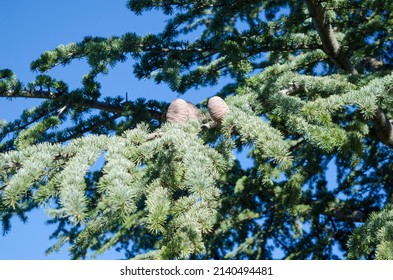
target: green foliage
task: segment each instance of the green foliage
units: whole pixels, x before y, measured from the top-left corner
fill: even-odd
[[[50,128],[60,124],[60,121],[58,117],[50,117],[46,119],[45,119],[41,122],[36,124],[28,129],[22,131],[15,140],[15,145],[17,149],[22,149],[26,148],[31,145],[33,145],[44,132]]]
[[[349,259],[367,258],[371,256],[384,260],[389,260],[393,258],[393,246],[392,248],[393,241],[392,237],[393,237],[392,209],[391,205],[387,205],[387,207],[378,213],[375,212],[370,215],[369,219],[365,225],[355,230],[349,241],[349,245],[352,249],[348,255]]]
[[[22,83],[19,81],[17,79],[13,72],[9,69],[0,69],[0,93],[3,95],[7,96],[11,94],[13,92],[18,92],[20,91],[22,87]]]
[[[170,17],[161,33],[142,36],[132,33],[107,38],[91,37],[45,52],[31,64],[31,69],[41,73],[26,88],[9,69],[0,70],[0,96],[8,98],[26,97],[46,99],[41,105],[23,112],[20,119],[0,122],[0,211],[4,232],[9,231],[13,214],[26,221],[26,212],[37,207],[44,207],[58,228],[53,235],[58,241],[47,252],[69,245],[72,258],[94,257],[113,247],[124,252],[126,258],[145,259],[308,259],[365,258],[392,259],[393,131],[389,118],[393,115],[392,4],[388,1],[371,0],[363,1],[290,1],[154,0],[139,1],[129,0],[126,6],[138,15],[156,9]],[[104,97],[97,77],[130,58],[135,61],[134,73],[137,78],[150,78],[181,94],[192,88],[215,85],[231,79],[217,94],[224,98],[229,108],[220,123],[215,123],[209,115],[205,101],[197,105],[202,114],[199,119],[175,124],[164,121],[168,103],[140,98],[132,101],[120,96]],[[83,76],[80,88],[70,89],[66,82],[53,79],[49,71],[59,65],[66,65],[77,59],[85,59],[91,70]],[[252,165],[245,169],[235,157],[234,151],[247,151]]]

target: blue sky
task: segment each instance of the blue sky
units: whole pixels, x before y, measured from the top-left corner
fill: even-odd
[[[61,44],[81,41],[85,35],[108,37],[114,35],[121,35],[127,32],[135,32],[141,35],[158,32],[163,28],[166,18],[156,11],[137,16],[125,7],[126,1],[122,0],[109,1],[105,0],[71,0],[65,1],[43,0],[28,1],[16,0],[2,0],[0,6],[1,15],[0,20],[0,37],[2,42],[0,46],[0,69],[8,68],[12,69],[19,79],[26,84],[34,79],[36,73],[30,72],[30,63],[37,58],[43,52],[54,48]],[[38,209],[29,213],[29,221],[24,224],[15,217],[12,221],[12,229],[6,236],[0,236],[0,259],[69,259],[67,248],[63,248],[59,253],[53,253],[48,256],[43,252],[56,241],[48,239],[55,226],[45,225],[46,217],[44,209]],[[138,81],[132,74],[132,59],[120,64],[110,71],[109,75],[100,77],[103,95],[108,96],[124,95],[127,91],[131,100],[140,97],[170,101],[179,95],[170,91],[166,85],[156,85],[153,81],[147,80]],[[82,76],[88,71],[87,64],[83,61],[77,61],[65,67],[59,67],[52,70],[47,74],[67,82],[71,88],[79,86]],[[23,110],[39,104],[41,100],[29,99],[19,99],[7,100],[0,97],[0,120],[12,120],[18,117]],[[210,88],[197,91],[192,90],[181,97],[196,103],[214,94],[215,89]],[[122,258],[122,255],[112,250],[99,257],[99,259],[111,259]]]

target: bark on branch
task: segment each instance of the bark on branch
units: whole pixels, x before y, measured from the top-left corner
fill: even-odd
[[[83,107],[87,108],[96,109],[121,115],[127,115],[128,105],[132,102],[125,102],[120,105],[113,104],[109,104],[105,102],[94,100],[79,98],[74,99],[72,94],[67,95],[61,94],[46,90],[36,90],[32,92],[24,90],[19,92],[0,92],[0,97],[11,98],[29,98],[40,99],[55,100],[61,103],[70,107]],[[164,113],[154,110],[148,110],[151,117],[160,121],[164,121]]]
[[[393,148],[393,130],[392,123],[391,123],[382,109],[378,108],[374,117],[374,132],[377,138],[383,143],[391,148]]]
[[[313,0],[306,0],[308,7],[310,13],[313,19],[314,24],[317,30],[321,40],[323,46],[323,50],[333,61],[337,66],[349,73],[353,74],[357,74],[357,71],[349,59],[340,46],[336,37],[332,26],[327,15],[326,11],[319,1]]]

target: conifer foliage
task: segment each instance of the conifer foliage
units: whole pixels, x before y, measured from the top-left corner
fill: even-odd
[[[30,67],[39,72],[34,82],[25,85],[10,69],[0,70],[0,96],[6,98],[38,98],[44,100],[40,106],[27,110],[16,121],[0,122],[0,210],[3,232],[10,230],[13,215],[27,220],[30,209],[44,207],[57,229],[53,234],[57,241],[47,252],[67,245],[73,258],[90,258],[113,247],[123,252],[126,258],[149,259],[305,259],[366,258],[393,259],[393,127],[389,119],[393,113],[393,17],[393,2],[378,0],[280,0],[276,1],[234,0],[129,0],[126,7],[140,16],[156,8],[171,18],[161,32],[145,36],[129,33],[108,38],[86,36],[81,42],[63,45],[43,53]],[[134,75],[139,78],[150,78],[181,94],[193,88],[207,87],[232,80],[196,107],[180,98],[174,104],[141,98],[134,100],[103,96],[97,78],[119,63],[134,61]],[[70,89],[66,81],[55,80],[46,72],[59,65],[66,65],[76,59],[85,59],[90,67],[79,88]],[[253,167],[243,169],[233,153],[248,148]],[[337,178],[329,178],[329,169],[336,169]]]

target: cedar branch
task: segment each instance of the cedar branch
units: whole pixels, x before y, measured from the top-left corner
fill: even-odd
[[[83,107],[100,110],[121,115],[127,115],[129,110],[128,106],[132,103],[130,102],[125,102],[119,105],[115,104],[109,104],[105,102],[94,100],[87,99],[83,98],[79,98],[73,99],[73,94],[62,94],[47,90],[42,90],[28,91],[25,90],[17,92],[12,91],[4,92],[0,92],[0,97],[13,98],[26,98],[43,99],[54,100],[71,107],[76,106]],[[164,116],[162,112],[152,109],[148,109],[149,113],[153,118],[158,120],[163,121]]]

